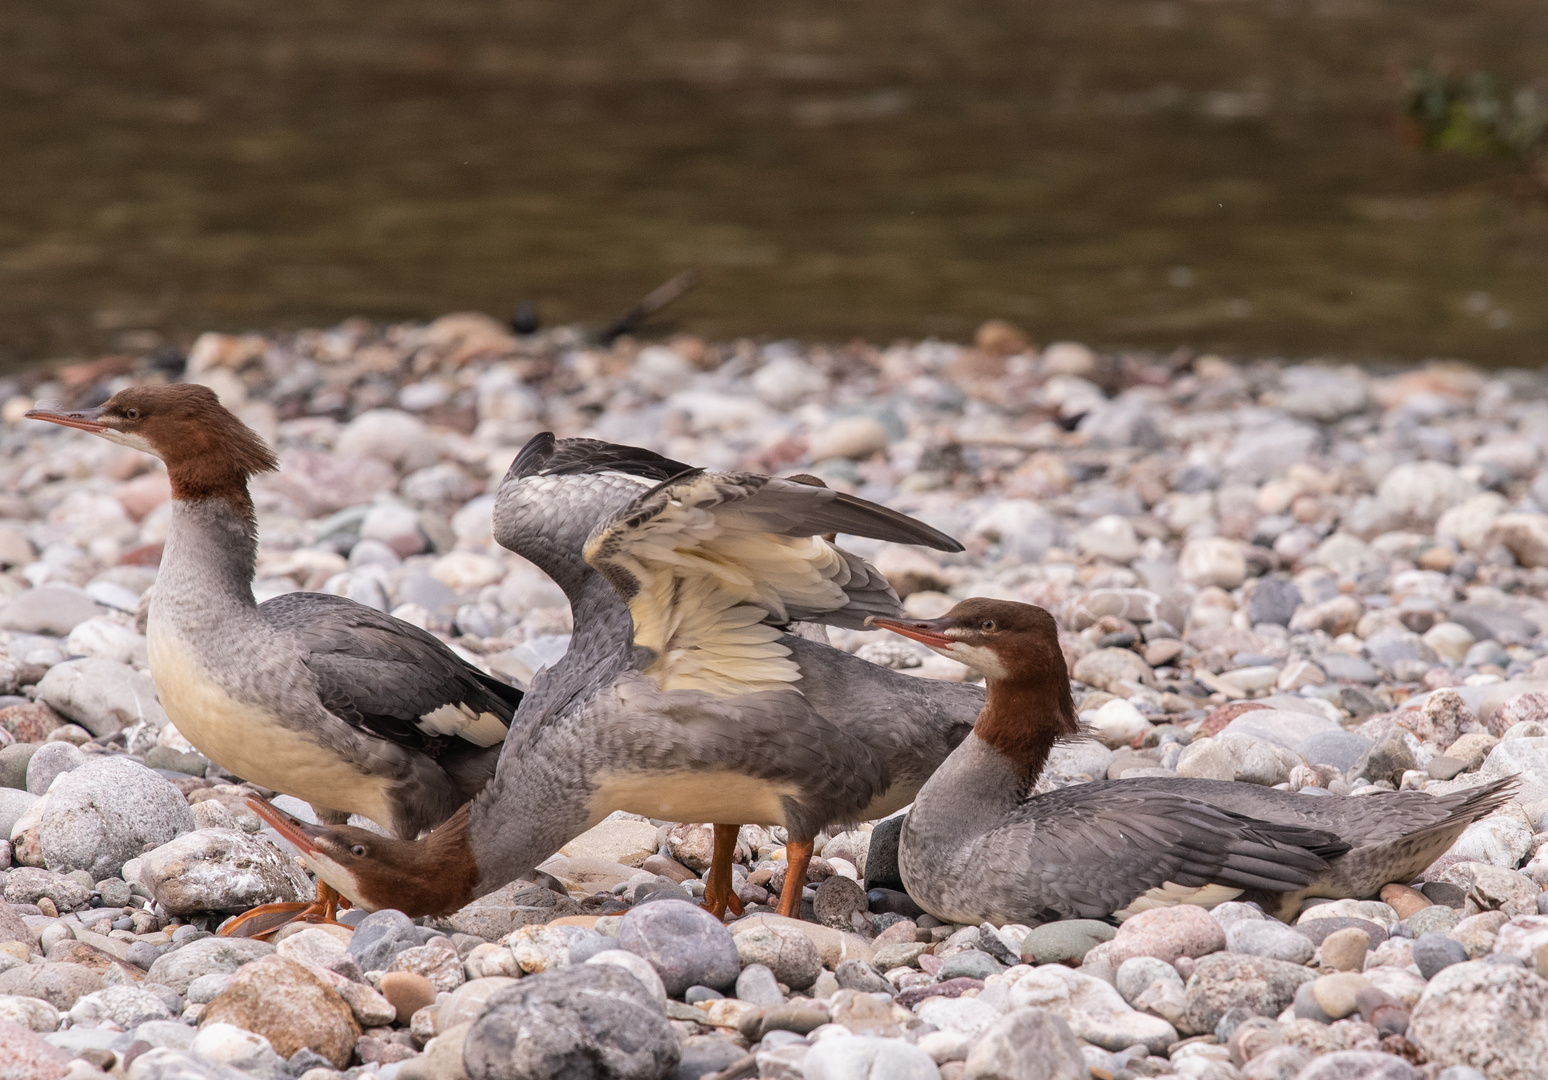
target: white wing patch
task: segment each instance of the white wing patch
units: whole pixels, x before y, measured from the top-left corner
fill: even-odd
[[[1127,907],[1114,913],[1120,921],[1154,908],[1190,904],[1208,909],[1234,899],[1245,890],[1220,884],[1213,884],[1197,887],[1186,886],[1171,882],[1167,882],[1160,886],[1149,890],[1131,902]]]
[[[478,713],[464,703],[450,703],[442,706],[420,717],[416,725],[425,734],[457,736],[480,747],[487,747],[504,740],[508,727],[497,715],[488,712]]]
[[[695,689],[726,697],[767,690],[790,689],[800,676],[787,648],[777,642],[782,632],[764,620],[789,621],[791,609],[822,612],[840,609],[849,602],[843,587],[851,578],[850,566],[834,546],[817,536],[782,536],[764,531],[753,515],[740,513],[735,501],[746,496],[748,488],[711,475],[700,475],[674,488],[664,510],[635,524],[626,513],[595,532],[586,546],[585,557],[626,594],[637,584],[637,591],[628,599],[636,644],[654,650],[657,658],[645,672],[664,690]]]

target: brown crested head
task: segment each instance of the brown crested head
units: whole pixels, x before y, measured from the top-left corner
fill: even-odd
[[[318,826],[298,821],[263,800],[248,799],[251,808],[297,848],[304,862],[324,881],[363,910],[397,909],[412,917],[447,914],[471,902],[478,872],[467,840],[469,809],[465,806],[425,838],[414,841],[394,839],[354,826]]]
[[[277,459],[267,443],[221,404],[212,390],[199,384],[137,385],[118,392],[99,408],[67,411],[43,407],[27,412],[27,417],[92,432],[108,440],[156,455],[166,463],[174,498],[185,500],[220,497],[245,503],[247,478],[277,468]]]
[[[867,622],[916,640],[984,675],[988,691],[986,706],[974,729],[978,737],[1019,762],[1035,776],[1056,740],[1079,732],[1067,668],[1054,617],[1040,606],[996,599],[972,598],[959,603],[937,620],[909,620],[873,617]]]

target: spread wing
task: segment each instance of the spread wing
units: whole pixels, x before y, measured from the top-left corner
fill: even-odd
[[[635,644],[651,650],[656,658],[646,672],[664,689],[701,689],[723,696],[784,688],[799,679],[799,670],[779,640],[787,624],[805,620],[859,629],[869,614],[897,614],[902,608],[887,580],[869,563],[822,538],[822,533],[845,533],[954,551],[962,549],[953,539],[910,517],[830,489],[752,474],[693,472],[658,484],[591,533],[584,558],[620,592],[633,618]]]
[[[1154,906],[1191,902],[1213,905],[1248,891],[1287,892],[1306,887],[1326,866],[1326,860],[1349,849],[1335,834],[1312,828],[1255,820],[1194,799],[1157,791],[1125,791],[1123,781],[1077,785],[1040,795],[1028,802],[1022,819],[986,836],[986,856],[998,862],[1014,851],[1017,867],[1006,867],[1005,887],[1015,888],[1014,879],[1030,875],[1029,887],[1050,900],[1050,911],[1061,917],[1103,917],[1113,911],[1124,917]]]
[[[328,711],[345,722],[399,744],[436,755],[461,745],[488,747],[503,740],[523,692],[475,669],[429,632],[345,598],[315,593],[292,593],[273,598],[257,608],[270,624],[294,636],[305,650],[307,666],[316,678],[318,695]]]

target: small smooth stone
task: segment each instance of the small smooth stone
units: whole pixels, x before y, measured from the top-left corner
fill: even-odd
[[[1360,928],[1350,927],[1334,931],[1324,939],[1321,946],[1322,967],[1339,971],[1356,972],[1363,970],[1370,943],[1368,934]]]
[[[684,993],[684,1001],[691,1005],[699,1002],[724,999],[724,995],[720,991],[701,985],[689,986]]]
[[[1380,893],[1380,900],[1393,908],[1402,920],[1407,920],[1423,908],[1433,906],[1433,902],[1420,891],[1401,884],[1392,883],[1383,887]]]
[[[1446,968],[1468,960],[1467,951],[1463,945],[1442,933],[1426,932],[1419,936],[1413,947],[1414,962],[1426,980],[1432,979]]]
[[[1243,919],[1232,924],[1227,931],[1227,948],[1232,952],[1259,956],[1301,964],[1309,962],[1314,955],[1315,947],[1307,936],[1276,921]]]
[[[855,915],[869,910],[868,893],[854,880],[838,873],[819,883],[813,902],[814,919],[821,924],[843,930],[852,931],[856,928]]]
[[[1442,934],[1448,933],[1461,920],[1461,913],[1458,909],[1439,904],[1433,904],[1419,910],[1405,920],[1411,935],[1416,939],[1426,933],[1435,932]]]
[[[423,975],[404,971],[390,971],[382,975],[379,987],[380,992],[396,1010],[398,1024],[407,1024],[414,1013],[435,1001],[436,991],[429,978]]]
[[[735,992],[737,999],[765,1007],[774,1007],[784,1003],[784,996],[780,991],[773,973],[767,966],[760,964],[750,964],[742,970],[736,981]]]
[[[946,959],[937,973],[937,978],[941,981],[962,977],[978,979],[985,979],[1005,971],[1006,967],[987,953],[970,949],[958,953]]]
[[[834,971],[840,988],[870,993],[876,992],[893,993],[895,989],[887,979],[876,971],[870,963],[856,959],[849,959],[841,962]]]
[[[1022,942],[1021,958],[1024,963],[1036,965],[1048,963],[1079,963],[1094,946],[1112,940],[1116,932],[1115,928],[1106,923],[1095,920],[1073,919],[1047,923],[1033,928]]]
[[[1361,975],[1351,972],[1322,976],[1311,984],[1313,996],[1321,1010],[1334,1020],[1342,1019],[1357,1011],[1357,995],[1360,990],[1368,986],[1369,982]]]

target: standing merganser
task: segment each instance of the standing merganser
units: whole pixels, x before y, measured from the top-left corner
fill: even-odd
[[[471,805],[419,843],[394,842],[355,829],[302,826],[265,807],[264,816],[295,843],[320,876],[364,908],[394,907],[413,915],[449,912],[529,871],[570,839],[618,809],[674,821],[717,822],[716,860],[706,884],[706,907],[723,911],[730,894],[730,844],[740,823],[784,825],[789,863],[778,910],[797,916],[813,837],[826,825],[880,817],[902,807],[967,733],[984,700],[978,687],[918,679],[882,668],[784,629],[799,620],[860,629],[870,614],[899,612],[897,595],[873,566],[821,538],[831,531],[956,551],[956,542],[912,518],[827,488],[751,474],[706,473],[637,448],[544,434],[533,439],[512,464],[495,506],[495,537],[547,572],[571,599],[575,630],[568,653],[536,677],[517,715],[495,779]]]
[[[911,638],[984,674],[988,698],[975,729],[922,788],[900,832],[899,868],[910,896],[937,918],[960,923],[1035,923],[1055,918],[1125,918],[1152,907],[1186,903],[1209,907],[1240,896],[1289,921],[1306,897],[1371,898],[1388,882],[1408,883],[1441,855],[1470,823],[1510,800],[1509,779],[1438,797],[1419,792],[1313,797],[1240,783],[1178,778],[1146,778],[1086,783],[1034,796],[1029,794],[1056,740],[1079,734],[1068,675],[1052,615],[1030,604],[970,598],[935,621],[874,618],[871,623]]]
[[[298,592],[256,604],[252,590],[257,550],[257,526],[247,478],[278,466],[271,449],[200,384],[174,384],[125,388],[99,408],[77,411],[36,408],[27,417],[83,430],[163,459],[172,491],[173,519],[147,616],[149,666],[163,707],[179,732],[204,755],[237,777],[311,802],[321,820],[341,822],[357,812],[402,837],[412,838],[444,821],[492,777],[504,736],[523,693],[467,664],[430,632],[336,595]]]

